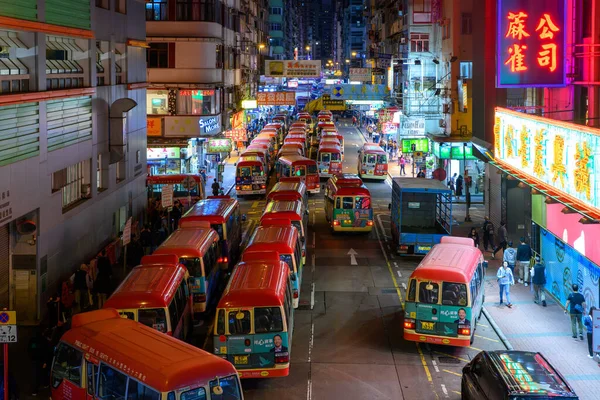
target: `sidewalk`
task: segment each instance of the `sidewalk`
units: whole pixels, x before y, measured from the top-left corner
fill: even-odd
[[[238,162],[239,158],[236,151],[232,151],[232,156],[227,158],[224,162],[225,162],[225,169],[223,173],[223,182],[219,182],[220,186],[223,190],[224,194],[228,195],[235,186],[235,164]],[[212,185],[214,181],[218,174],[216,169],[211,171],[207,173],[207,178],[205,184],[205,190],[206,196],[212,196]],[[242,152],[246,149],[244,148],[240,150],[239,154],[244,153]]]

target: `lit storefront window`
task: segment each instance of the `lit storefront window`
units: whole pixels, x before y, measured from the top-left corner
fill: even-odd
[[[168,114],[168,90],[147,90],[147,115],[164,115]]]
[[[184,90],[182,89],[178,91],[177,98],[177,115],[213,115],[221,113],[220,94],[220,89],[200,90]]]

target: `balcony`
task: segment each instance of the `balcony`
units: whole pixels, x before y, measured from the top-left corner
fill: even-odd
[[[223,78],[222,73],[222,69],[194,68],[147,68],[147,81],[154,83],[192,83],[213,84],[222,83]]]
[[[220,24],[213,22],[191,21],[146,21],[146,33],[147,37],[191,37],[214,38],[220,39],[222,34],[222,27]]]

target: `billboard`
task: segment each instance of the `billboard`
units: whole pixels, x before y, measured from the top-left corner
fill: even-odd
[[[164,133],[164,137],[188,137],[213,136],[221,132],[221,124],[220,115],[214,115],[212,116],[164,116],[164,122],[165,126]]]
[[[372,78],[372,72],[371,68],[350,68],[349,70],[350,80],[353,81],[367,82],[371,82]]]
[[[338,85],[333,85],[330,89],[330,99],[349,100],[383,100],[389,96],[389,89],[386,85],[378,84],[342,84]]]
[[[517,169],[535,180],[553,187],[586,205],[600,209],[600,129],[534,116],[497,107],[495,116],[494,137],[494,153],[495,159]]]
[[[560,87],[566,85],[566,33],[568,28],[566,17],[566,0],[545,0],[541,1],[523,0],[498,0],[497,19],[497,87],[501,88],[520,87]]]
[[[258,92],[256,98],[258,106],[266,106],[295,105],[296,103],[296,92]]]
[[[265,76],[276,77],[321,77],[321,60],[265,60]]]

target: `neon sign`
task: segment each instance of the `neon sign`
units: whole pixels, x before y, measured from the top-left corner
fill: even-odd
[[[566,85],[565,57],[566,53],[566,13],[565,0],[546,0],[542,1],[520,0],[498,0],[497,65],[497,87],[557,87]]]
[[[600,209],[600,129],[573,124],[530,115],[497,107],[495,117],[496,124],[494,131],[497,136],[495,150],[496,160],[522,172],[535,180],[551,186],[585,204]]]
[[[180,90],[179,93],[182,96],[197,96],[195,97],[202,96],[212,96],[215,94],[215,90]]]

